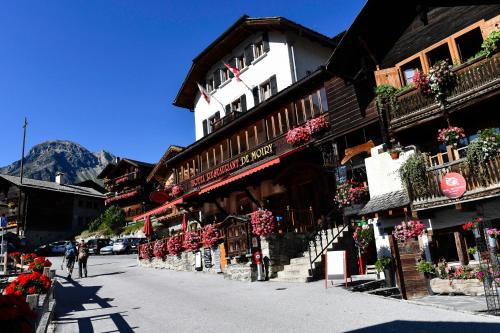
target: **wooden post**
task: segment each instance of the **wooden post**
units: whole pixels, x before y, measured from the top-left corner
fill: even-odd
[[[468,256],[464,239],[461,233],[457,231],[455,233],[454,231],[455,242],[459,259],[462,265],[467,265],[469,262]]]
[[[449,163],[450,162],[454,160],[454,150],[452,145],[447,145],[446,147],[448,159]]]

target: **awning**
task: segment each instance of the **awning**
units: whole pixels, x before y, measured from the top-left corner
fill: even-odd
[[[177,199],[167,203],[161,206],[146,212],[146,213],[137,216],[133,218],[133,221],[138,221],[144,219],[149,216],[163,213],[164,212],[175,205],[183,202],[183,197]]]
[[[276,164],[280,163],[280,158],[276,158],[274,159],[269,161],[265,163],[261,164],[246,171],[240,173],[229,178],[203,188],[199,191],[199,195],[210,191],[216,188],[220,187],[237,180],[259,171],[266,168]]]

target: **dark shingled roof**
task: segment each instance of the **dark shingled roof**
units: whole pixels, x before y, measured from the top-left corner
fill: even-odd
[[[361,209],[359,213],[360,215],[378,212],[391,209],[405,206],[409,204],[410,202],[408,195],[405,191],[396,191],[384,194],[371,198],[367,204]]]
[[[44,190],[67,193],[69,194],[95,197],[104,198],[105,196],[92,188],[79,186],[68,184],[59,184],[55,182],[44,181],[27,178],[23,178],[23,182],[21,186],[20,181],[20,177],[7,175],[0,175],[0,177],[16,186],[20,186],[27,188],[34,188]]]

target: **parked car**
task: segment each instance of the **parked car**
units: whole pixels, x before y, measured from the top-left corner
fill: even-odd
[[[99,250],[99,254],[104,255],[109,254],[113,254],[113,246],[114,242],[113,241],[109,241],[108,245],[107,245],[103,247]]]
[[[122,238],[115,240],[112,248],[113,254],[118,254],[129,253],[131,249],[130,243],[128,239],[126,238]]]
[[[99,239],[91,239],[86,242],[89,252],[89,254],[100,254],[101,247],[102,248],[106,246],[110,243],[110,239],[108,238],[103,238]]]
[[[146,238],[128,238],[130,245],[130,252],[133,253],[137,253],[138,251],[138,247],[139,245],[144,243],[148,241],[147,240]]]
[[[65,252],[65,246],[67,242],[68,241],[57,241],[55,242],[49,243],[41,246],[35,249],[35,253],[39,255],[63,255]]]

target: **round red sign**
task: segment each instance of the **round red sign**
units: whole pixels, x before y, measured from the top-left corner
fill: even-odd
[[[440,185],[442,193],[449,198],[453,198],[452,199],[461,197],[466,191],[466,182],[464,178],[460,173],[451,172],[444,175],[441,181]]]

